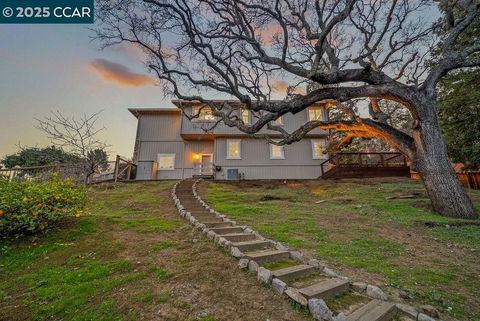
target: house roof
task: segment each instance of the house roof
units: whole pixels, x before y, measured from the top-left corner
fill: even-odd
[[[190,106],[194,106],[202,103],[198,101],[178,100],[172,100],[173,104],[179,107],[182,105]],[[212,102],[215,104],[219,104],[224,102],[228,102],[229,104],[241,106],[242,104],[240,101],[236,100],[213,100]],[[319,101],[314,103],[311,105],[323,105],[326,103],[323,101]],[[271,102],[281,102],[281,100],[271,100]]]
[[[130,111],[137,119],[139,115],[146,114],[160,114],[177,113],[181,113],[180,109],[176,107],[170,107],[168,108],[129,108],[128,111]]]

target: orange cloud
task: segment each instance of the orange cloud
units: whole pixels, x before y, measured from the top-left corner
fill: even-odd
[[[290,85],[284,81],[280,80],[273,80],[272,83],[272,87],[273,91],[281,93],[286,93],[288,88]]]
[[[282,80],[273,80],[272,83],[272,90],[277,93],[282,94],[286,94],[288,90],[292,85]],[[293,93],[298,94],[305,94],[305,88],[296,86],[298,87],[294,88]]]
[[[275,23],[270,23],[268,24],[263,26],[258,29],[257,29],[263,43],[267,45],[272,45],[274,41],[275,38],[281,35],[283,35],[283,30],[281,26],[279,24]]]
[[[137,87],[151,85],[156,84],[153,78],[149,76],[142,74],[132,72],[129,68],[121,64],[111,62],[107,60],[103,59],[94,59],[88,66],[89,71],[96,74],[104,80],[110,82],[120,85],[125,86],[130,86]]]

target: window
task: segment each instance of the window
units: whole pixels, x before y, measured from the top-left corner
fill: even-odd
[[[270,159],[285,159],[284,150],[284,146],[279,146],[274,144],[270,144]]]
[[[175,154],[158,154],[158,170],[174,170],[175,168]]]
[[[193,121],[215,121],[216,119],[214,115],[213,116],[212,111],[210,107],[206,107],[196,106],[192,108],[192,116],[194,116],[198,115],[198,117],[197,118],[193,118]]]
[[[324,147],[325,145],[323,140],[317,139],[313,140],[311,140],[312,146],[312,151],[313,159],[319,159],[324,158],[324,151],[323,153]]]
[[[318,120],[323,120],[323,109],[320,107],[312,107],[308,108],[308,119],[309,121]]]
[[[273,123],[275,124],[273,125],[283,125],[283,120],[281,115],[280,117],[276,118],[278,119],[275,119]]]
[[[227,142],[227,159],[241,159],[241,140],[236,140],[228,139]]]
[[[245,124],[249,124],[250,122],[249,115],[249,111],[246,109],[241,109],[240,112],[241,118],[244,123]]]

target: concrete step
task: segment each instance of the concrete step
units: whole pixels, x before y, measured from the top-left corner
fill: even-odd
[[[349,282],[338,278],[333,278],[299,289],[299,292],[304,295],[307,299],[314,298],[327,299],[335,297],[340,295],[348,291],[349,287]]]
[[[209,217],[203,217],[199,218],[195,217],[198,221],[204,224],[207,223],[223,223],[223,219],[219,217],[211,216]]]
[[[250,233],[234,233],[232,234],[226,234],[220,235],[223,237],[228,240],[232,242],[240,242],[253,240],[255,239],[255,235]]]
[[[272,271],[273,272],[273,276],[285,282],[307,276],[314,272],[315,268],[313,266],[307,265],[298,265],[294,266]]]
[[[242,233],[243,231],[244,230],[240,227],[236,226],[230,226],[232,227],[227,227],[211,228],[211,230],[218,234],[222,235],[223,234],[227,234]]]
[[[219,217],[213,214],[209,214],[205,213],[199,214],[192,213],[190,212],[194,217],[198,219],[211,218],[215,218]]]
[[[188,208],[185,209],[188,211],[193,215],[195,216],[199,215],[197,216],[203,216],[210,215],[215,216],[215,214],[213,214],[207,211],[198,211],[192,210]]]
[[[204,224],[209,228],[216,228],[229,227],[233,225],[231,222],[205,222],[202,224]]]
[[[248,253],[245,257],[258,263],[270,262],[274,262],[284,260],[289,258],[290,256],[288,251],[272,250],[267,250],[267,251]]]
[[[372,300],[367,304],[360,308],[356,310],[351,314],[347,318],[348,321],[390,321],[395,317],[397,313],[397,309],[394,303],[377,300]]]
[[[232,242],[232,246],[239,248],[239,250],[244,251],[260,250],[270,248],[271,246],[270,242],[266,241],[258,240],[254,240],[252,241],[241,242],[233,243]]]

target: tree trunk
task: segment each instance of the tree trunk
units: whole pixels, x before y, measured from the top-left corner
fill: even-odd
[[[433,209],[440,214],[444,216],[464,218],[477,218],[478,216],[474,208],[473,204],[454,171],[450,162],[447,157],[447,150],[439,127],[436,104],[424,104],[419,108],[419,123],[418,127],[414,129],[413,135],[416,149],[413,164],[415,170],[419,172],[432,203]]]

